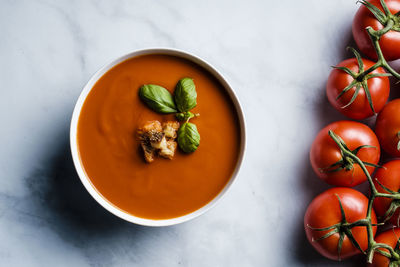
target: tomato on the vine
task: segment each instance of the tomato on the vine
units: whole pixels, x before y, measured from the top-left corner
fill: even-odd
[[[329,134],[330,131],[337,135],[345,144],[347,148],[363,162],[370,174],[374,171],[375,167],[379,160],[380,156],[380,148],[378,140],[373,131],[367,126],[361,123],[352,121],[339,121],[330,124],[321,130],[316,137],[312,145],[310,153],[310,159],[313,169],[319,178],[332,185],[341,186],[352,187],[364,182],[367,178],[360,165],[352,159],[342,155],[343,154],[338,145]]]
[[[379,193],[390,193],[386,190],[388,189],[397,193],[400,189],[400,160],[393,160],[386,163],[380,168],[376,172],[374,181],[375,187]],[[397,225],[400,219],[399,215],[400,215],[398,208],[400,207],[400,200],[393,200],[389,198],[377,197],[374,201],[373,205],[376,212],[379,217],[385,217],[385,222],[387,218],[392,224]]]
[[[366,217],[368,205],[368,199],[362,193],[350,188],[335,187],[328,190],[315,197],[308,207],[304,219],[304,227],[306,232],[307,238],[314,248],[322,255],[330,259],[337,260],[344,259],[360,253],[360,247],[364,252],[368,247],[368,242],[367,229],[363,226],[359,226],[348,228],[351,232],[355,242],[352,242],[351,237],[345,234],[345,223],[353,223]],[[371,221],[374,225],[377,222],[375,213],[372,209],[371,216]],[[331,229],[322,231],[317,229],[327,228],[334,225],[338,226]],[[376,231],[376,227],[372,227],[374,235]],[[344,219],[341,210],[341,204],[344,212]],[[340,246],[341,235],[342,239],[341,249],[337,248]],[[326,237],[327,233],[332,233],[332,235]],[[358,243],[359,248],[355,247]]]
[[[377,18],[364,4],[360,7],[355,16],[353,21],[352,30],[355,41],[360,50],[371,59],[377,60],[377,55],[366,29],[369,26],[376,30],[380,30],[384,28],[390,19],[392,19],[397,27],[400,27],[400,21],[399,16],[395,16],[400,10],[400,0],[384,0],[391,14],[388,17],[385,13],[379,0],[370,0],[369,2],[381,11],[384,16],[381,16],[381,23]],[[387,61],[395,60],[400,58],[400,32],[395,30],[391,30],[383,35],[380,39],[379,43],[383,54]]]
[[[385,74],[384,68],[378,68],[362,79],[358,81],[356,77],[360,71],[359,64],[361,63],[364,69],[365,70],[373,66],[374,62],[366,59],[362,59],[362,62],[358,62],[356,58],[352,58],[343,61],[336,66],[331,72],[328,79],[326,90],[327,96],[329,101],[334,108],[346,116],[353,119],[364,119],[373,115],[381,110],[384,106],[389,96],[390,88],[389,78],[384,76],[378,77],[371,77],[371,75],[381,74]],[[338,68],[336,67],[344,67],[351,71],[352,75]],[[369,96],[373,107],[373,110],[368,98]]]
[[[379,114],[376,121],[375,131],[378,138],[383,149],[384,150],[391,155],[396,157],[400,157],[400,99],[395,99],[386,104],[382,111]]]
[[[395,248],[398,240],[400,236],[400,229],[391,229],[383,232],[379,234],[375,237],[375,241],[378,243],[383,243],[388,245],[393,248]],[[376,252],[374,255],[373,261],[371,265],[369,266],[374,267],[389,267],[390,259]],[[380,249],[383,251],[390,252],[386,249]],[[397,262],[397,265],[392,265],[395,266],[399,266],[400,262]],[[399,251],[396,252],[399,253]]]

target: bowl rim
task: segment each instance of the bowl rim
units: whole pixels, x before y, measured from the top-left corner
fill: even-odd
[[[119,57],[113,60],[99,69],[89,80],[83,88],[76,102],[72,115],[70,127],[70,146],[73,162],[78,175],[82,183],[91,196],[104,208],[114,215],[132,223],[145,226],[167,226],[179,224],[196,218],[215,206],[222,198],[231,187],[234,181],[236,180],[242,165],[246,148],[246,127],[244,114],[240,103],[234,91],[223,75],[216,70],[210,63],[188,52],[177,49],[161,47],[149,48],[136,50]],[[141,55],[159,54],[175,56],[186,59],[202,67],[218,80],[231,99],[238,117],[240,128],[240,147],[237,162],[234,170],[228,182],[224,187],[210,202],[198,209],[182,216],[168,219],[148,219],[135,216],[119,208],[104,197],[95,187],[90,180],[84,169],[83,164],[80,158],[77,139],[77,130],[80,113],[84,103],[88,95],[98,80],[107,72],[115,66],[129,59],[140,56]]]

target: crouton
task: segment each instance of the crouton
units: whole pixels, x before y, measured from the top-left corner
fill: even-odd
[[[161,133],[162,135],[161,139],[159,139],[160,135],[157,134],[157,138],[155,138],[155,141],[151,142],[152,147],[156,149],[162,149],[166,147],[167,146],[166,141],[166,139],[163,133]]]
[[[159,152],[159,154],[160,156],[165,158],[172,159],[175,153],[175,151],[177,147],[177,142],[176,142],[172,140],[168,140],[167,142],[166,140],[166,146],[162,148]]]
[[[146,162],[153,162],[156,151],[155,145],[156,146],[161,142],[164,137],[161,124],[159,121],[149,121],[140,128],[137,131],[142,149],[143,149]]]
[[[149,163],[153,162],[154,161],[155,153],[156,152],[154,148],[149,144],[151,143],[146,143],[142,141],[141,142],[141,146],[144,152],[145,161]]]
[[[154,121],[149,121],[144,124],[139,130],[140,131],[147,132],[154,131],[158,132],[162,132],[162,126],[160,122],[156,120]]]
[[[162,124],[164,135],[169,138],[175,139],[177,136],[177,132],[180,126],[180,123],[176,121],[167,121],[169,122],[165,122]]]
[[[156,153],[160,156],[168,159],[172,159],[175,153],[177,146],[175,139],[177,138],[177,132],[180,126],[179,122],[173,121],[164,122],[162,125],[159,121],[149,121],[140,128],[137,131],[141,146],[144,152],[145,161],[150,163],[154,161]]]

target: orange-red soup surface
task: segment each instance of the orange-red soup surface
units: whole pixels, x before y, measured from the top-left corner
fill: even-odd
[[[212,200],[225,186],[230,179],[237,163],[240,145],[240,132],[237,114],[230,98],[216,79],[203,68],[187,60],[178,57],[165,55],[144,55],[127,60],[115,66],[100,78],[87,97],[82,108],[78,124],[78,149],[84,169],[93,185],[102,196],[118,208],[136,216],[149,219],[167,219],[181,216],[197,210]],[[135,131],[148,120],[166,121],[175,119],[174,115],[166,115],[155,113],[140,100],[138,93],[139,87],[144,84],[157,84],[163,86],[172,93],[177,82],[184,77],[190,77],[194,79],[198,96],[197,105],[191,112],[200,113],[200,117],[191,120],[198,128],[201,138],[200,146],[194,153],[186,154],[178,150],[172,160],[158,158],[151,164],[145,162]]]

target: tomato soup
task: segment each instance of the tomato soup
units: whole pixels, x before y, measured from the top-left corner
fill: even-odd
[[[186,59],[170,55],[152,54],[131,58],[115,66],[100,78],[89,93],[83,105],[79,118],[77,136],[79,154],[84,169],[92,184],[103,197],[118,208],[135,216],[148,219],[170,219],[190,213],[204,206],[220,193],[230,179],[238,161],[240,146],[240,129],[238,116],[231,100],[220,83],[208,71]],[[158,114],[147,107],[138,96],[139,88],[144,84],[159,84],[173,93],[176,83],[183,77],[194,78],[197,94],[197,106],[191,111],[201,115],[191,120],[197,127],[201,137],[200,145],[196,151],[188,155],[178,149],[172,160],[160,158],[151,163],[145,163],[136,130],[148,121],[155,120],[162,122],[175,120],[174,115]]]

